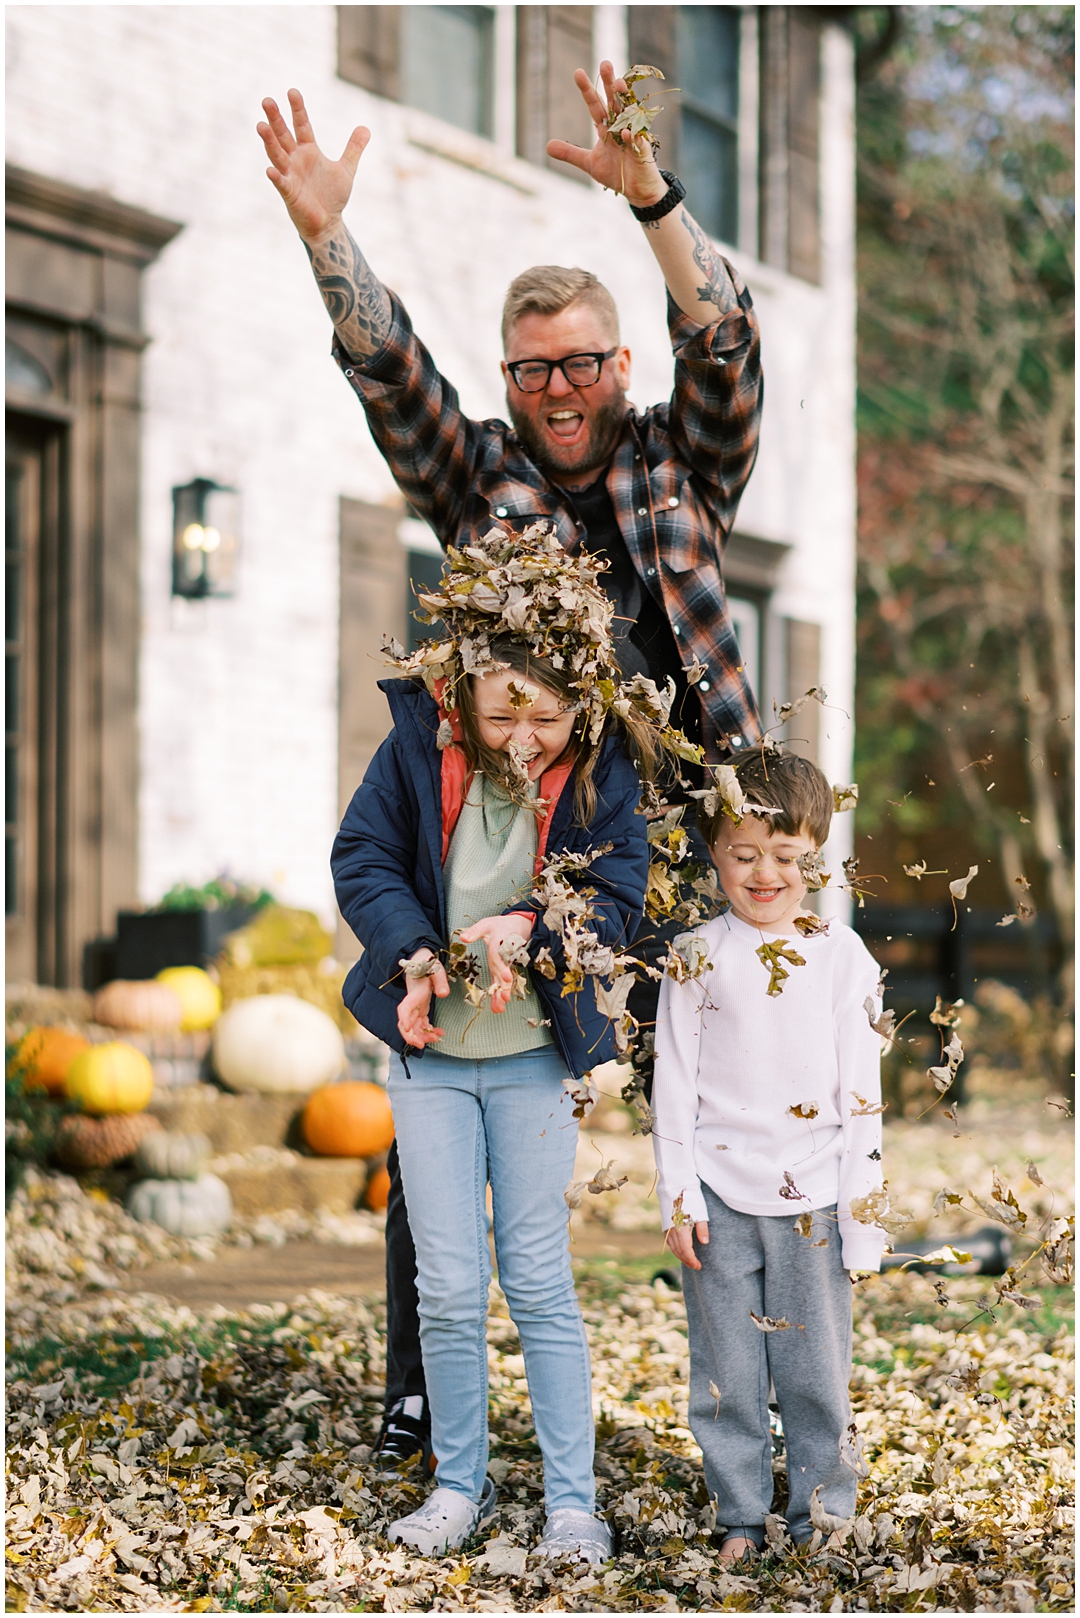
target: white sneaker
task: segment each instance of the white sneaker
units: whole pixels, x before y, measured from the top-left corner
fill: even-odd
[[[417,1511],[390,1524],[388,1539],[410,1546],[426,1555],[439,1554],[460,1547],[482,1523],[492,1516],[495,1510],[497,1497],[494,1482],[489,1476],[485,1481],[480,1502],[476,1504],[458,1491],[438,1486]]]
[[[568,1559],[600,1566],[613,1556],[613,1547],[611,1531],[606,1523],[592,1515],[572,1508],[559,1508],[547,1516],[543,1535],[536,1549],[536,1554],[547,1559]]]

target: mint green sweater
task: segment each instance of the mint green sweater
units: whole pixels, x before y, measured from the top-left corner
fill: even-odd
[[[512,802],[499,787],[478,772],[474,775],[452,836],[444,870],[449,936],[486,917],[501,914],[529,890],[538,843],[538,822],[533,812]],[[511,1000],[503,1013],[494,1014],[487,999],[479,1010],[468,1004],[461,981],[451,979],[451,994],[446,1000],[432,1000],[431,1023],[444,1030],[444,1037],[435,1048],[442,1055],[474,1059],[508,1056],[551,1044],[550,1030],[539,1025],[543,1011],[532,987],[524,1000]],[[485,988],[491,982],[485,943],[470,946],[470,953],[479,964],[479,984]]]

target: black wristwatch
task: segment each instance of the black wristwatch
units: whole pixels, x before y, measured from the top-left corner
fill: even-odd
[[[674,173],[660,169],[660,174],[668,183],[668,189],[660,201],[650,207],[640,208],[630,205],[632,214],[640,223],[652,223],[664,217],[684,199],[686,194],[685,188]]]

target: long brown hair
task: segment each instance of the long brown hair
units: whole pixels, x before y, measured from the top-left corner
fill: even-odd
[[[583,712],[576,718],[572,737],[561,759],[575,759],[575,817],[581,825],[589,825],[597,807],[597,793],[593,775],[605,737],[620,732],[627,751],[644,783],[655,780],[661,756],[652,728],[633,711],[626,718],[610,713],[598,742],[590,743],[585,732],[587,717]],[[474,699],[473,676],[466,676],[457,687],[456,696],[465,755],[471,769],[477,770],[515,797],[521,794],[510,771],[507,752],[489,747],[481,737]],[[579,700],[566,671],[556,668],[550,659],[537,656],[521,641],[508,637],[492,641],[491,654],[512,672],[526,677],[553,694],[565,707],[574,708]]]

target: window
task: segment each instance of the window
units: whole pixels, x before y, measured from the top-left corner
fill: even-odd
[[[679,87],[679,163],[689,205],[696,219],[709,234],[731,244],[738,240],[738,107],[739,9],[714,6],[679,6],[677,22],[677,83]]]
[[[459,127],[490,138],[492,131],[492,78],[493,8],[485,6],[422,5],[401,7],[401,72],[403,101]]]

